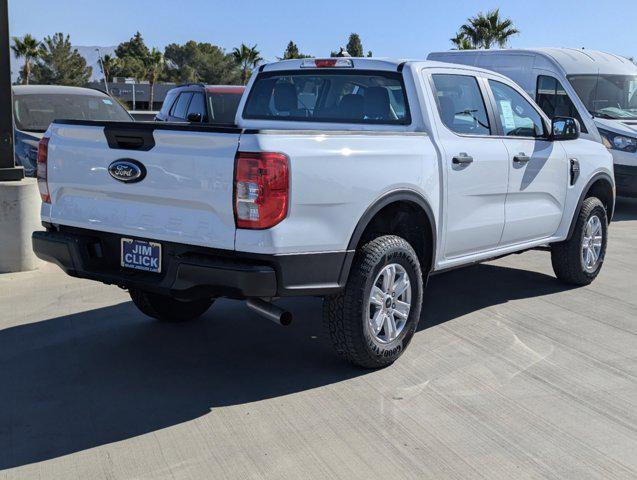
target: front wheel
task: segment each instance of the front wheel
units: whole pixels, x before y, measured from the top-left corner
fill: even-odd
[[[170,322],[185,322],[198,318],[208,310],[214,301],[214,299],[204,299],[189,301],[181,301],[169,296],[157,294],[135,289],[130,289],[129,293],[134,304],[141,312],[148,316],[161,321]]]
[[[551,250],[552,263],[554,271],[558,279],[566,283],[582,286],[590,284],[598,275],[602,267],[605,256],[607,244],[607,229],[608,223],[606,209],[600,200],[594,196],[585,199],[576,222],[574,232],[569,240],[552,245]]]
[[[419,321],[423,294],[423,281],[421,267],[415,251],[407,241],[400,237],[388,235],[379,237],[366,244],[357,252],[346,286],[342,292],[324,300],[324,320],[335,350],[338,355],[353,364],[367,368],[378,368],[390,365],[404,352],[415,332]]]

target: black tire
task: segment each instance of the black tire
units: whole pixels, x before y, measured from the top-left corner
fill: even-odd
[[[215,299],[205,299],[190,301],[181,301],[168,296],[156,294],[140,290],[130,289],[129,293],[134,304],[141,312],[148,316],[161,321],[170,322],[184,322],[196,319],[205,313],[210,307]]]
[[[367,243],[357,252],[344,290],[339,294],[325,298],[323,308],[323,319],[334,349],[338,356],[355,365],[367,368],[381,368],[392,364],[406,349],[416,330],[420,317],[423,294],[423,277],[418,257],[409,243],[401,237],[387,235],[379,237]],[[380,272],[389,264],[399,264],[408,275],[411,288],[411,307],[402,330],[393,341],[382,344],[376,339],[369,326],[368,305],[371,289]]]
[[[608,222],[606,209],[601,201],[595,197],[590,197],[585,199],[576,221],[575,229],[570,239],[566,241],[551,245],[552,266],[557,278],[564,283],[580,286],[589,285],[598,275],[602,267],[606,251]],[[584,238],[587,224],[593,216],[597,216],[601,222],[602,238],[601,250],[596,265],[591,269],[585,268],[582,251]]]

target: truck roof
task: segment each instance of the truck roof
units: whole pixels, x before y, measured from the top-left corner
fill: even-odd
[[[526,49],[503,49],[481,50],[462,50],[442,52],[432,52],[429,56],[444,55],[453,55],[475,57],[475,64],[479,64],[479,58],[486,56],[525,55],[535,55],[543,58],[567,75],[576,74],[596,74],[602,71],[607,74],[637,74],[637,65],[627,58],[617,55],[595,50],[568,48],[530,48]]]
[[[351,60],[354,69],[374,70],[385,71],[397,71],[402,67],[406,65],[416,65],[425,68],[431,68],[435,67],[444,68],[467,68],[473,71],[483,72],[493,74],[495,73],[482,68],[471,66],[467,66],[430,60],[416,59],[367,58],[361,57],[344,57],[342,58],[330,58],[330,60]],[[326,58],[309,58],[305,59],[300,59],[284,60],[263,65],[259,70],[265,72],[301,69],[304,62],[311,62],[317,60],[329,60]],[[319,67],[314,67],[310,66],[307,70]]]
[[[389,71],[396,71],[399,65],[406,62],[406,60],[395,59],[351,57],[336,58],[315,58],[283,60],[267,64],[262,67],[260,71],[275,71],[301,69],[303,65],[316,60],[344,60],[351,61],[354,68]]]

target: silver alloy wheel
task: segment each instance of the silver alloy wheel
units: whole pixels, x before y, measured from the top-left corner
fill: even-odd
[[[399,264],[393,263],[384,267],[377,276],[370,291],[367,308],[366,324],[375,340],[383,344],[389,343],[396,339],[403,330],[407,322],[411,305],[412,292],[410,278],[404,267]]]
[[[583,268],[590,273],[594,272],[598,266],[601,254],[603,242],[603,231],[601,219],[596,215],[591,216],[586,224],[582,241],[581,258]]]

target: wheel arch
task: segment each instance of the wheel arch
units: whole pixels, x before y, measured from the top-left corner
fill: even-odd
[[[614,183],[611,177],[606,173],[600,172],[592,177],[583,189],[577,204],[569,229],[567,239],[571,238],[574,232],[578,216],[579,216],[584,200],[589,197],[594,196],[598,197],[604,204],[606,208],[608,217],[609,224],[613,217],[615,206],[615,194]]]
[[[414,227],[411,231],[411,237],[418,234],[418,227],[425,227],[422,246],[429,244],[429,248],[423,248],[419,250],[418,245],[413,245],[423,263],[423,272],[429,274],[434,267],[437,244],[437,232],[434,214],[427,200],[415,191],[407,190],[395,190],[385,194],[374,202],[363,214],[359,220],[351,236],[348,246],[348,254],[341,273],[340,283],[344,284],[346,282],[355,252],[361,241],[365,241],[365,237],[373,232],[377,226],[385,233],[395,233],[390,229],[380,227],[384,220],[406,229]],[[402,225],[400,217],[393,218],[389,213],[402,212],[408,215],[413,214],[424,214],[418,217],[414,225]]]

